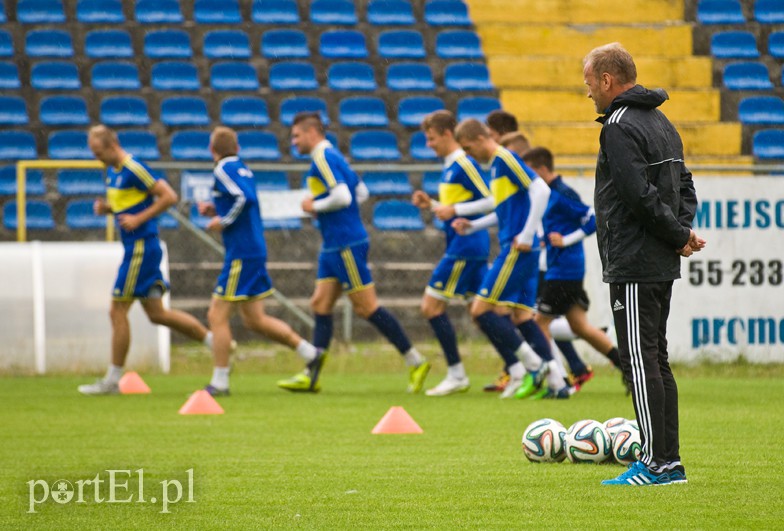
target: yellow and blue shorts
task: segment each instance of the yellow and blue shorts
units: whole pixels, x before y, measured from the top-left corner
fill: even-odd
[[[486,259],[468,259],[444,256],[436,266],[426,289],[427,294],[437,299],[445,301],[456,297],[469,298],[477,294],[488,269]]]
[[[322,251],[319,256],[318,265],[317,282],[339,282],[344,292],[348,294],[366,289],[374,284],[367,263],[369,246],[367,242],[334,251]]]
[[[539,250],[522,253],[510,246],[505,246],[485,276],[476,298],[489,303],[497,305],[523,309],[534,310],[537,292],[539,268],[538,269]]]
[[[213,296],[219,299],[231,302],[257,300],[265,298],[275,292],[266,267],[266,258],[247,258],[243,259],[226,260],[213,292]]]
[[[160,268],[162,253],[159,239],[154,237],[124,242],[125,253],[117,275],[113,291],[113,300],[120,301],[131,301],[138,298],[160,297],[170,288],[164,278]]]

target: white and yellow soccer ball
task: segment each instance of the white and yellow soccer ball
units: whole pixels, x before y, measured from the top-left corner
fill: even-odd
[[[600,463],[610,458],[612,447],[612,440],[603,424],[595,420],[581,420],[574,423],[567,431],[564,439],[566,456],[572,463]]]
[[[622,425],[628,422],[627,418],[619,417],[614,417],[604,422],[604,426],[611,438],[613,438],[616,432],[620,429]]]
[[[565,457],[563,441],[566,431],[565,427],[557,421],[549,418],[545,418],[532,422],[525,430],[522,439],[522,445],[525,456],[529,461],[536,462],[558,462],[563,461]]]
[[[618,429],[613,437],[612,453],[616,462],[627,465],[639,459],[641,452],[641,439],[639,429],[635,423],[627,422]]]

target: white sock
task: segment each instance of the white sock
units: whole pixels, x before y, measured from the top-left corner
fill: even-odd
[[[566,381],[562,372],[561,371],[560,363],[554,359],[548,363],[549,370],[547,376],[548,387],[557,392],[567,385]]]
[[[577,337],[571,329],[569,324],[566,318],[562,316],[555,319],[550,323],[549,328],[551,336],[556,340],[561,341],[570,341],[576,339]]]
[[[405,361],[408,366],[416,367],[422,364],[425,360],[421,353],[420,354],[414,346],[404,354]]]
[[[213,333],[210,331],[208,331],[203,340],[203,344],[207,346],[208,348],[212,349],[213,347]]]
[[[523,342],[515,353],[518,358],[522,361],[528,371],[537,371],[542,367],[543,361],[536,352],[532,349],[528,343]]]
[[[508,367],[507,370],[509,374],[511,379],[520,380],[525,376],[526,372],[525,368],[521,362],[517,362]]]
[[[214,367],[213,374],[210,384],[212,386],[219,389],[224,390],[229,388],[229,377],[230,367]]]
[[[315,346],[303,339],[302,339],[296,347],[296,351],[301,358],[306,362],[309,362],[314,360],[317,354],[317,350]]]
[[[121,378],[123,374],[123,367],[110,364],[107,370],[104,380],[111,383],[118,383]]]
[[[462,363],[456,363],[458,364],[448,366],[447,371],[447,376],[453,379],[460,380],[466,378],[466,373],[464,367]]]

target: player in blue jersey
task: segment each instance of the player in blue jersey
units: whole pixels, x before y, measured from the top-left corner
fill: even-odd
[[[195,317],[181,311],[164,308],[162,298],[168,287],[160,268],[162,253],[158,233],[156,218],[177,202],[177,194],[166,181],[153,175],[147,166],[133,157],[122,148],[114,131],[103,125],[96,125],[89,130],[88,144],[95,157],[107,166],[107,199],[97,199],[94,204],[94,210],[97,215],[115,214],[125,252],[115,284],[110,314],[112,326],[112,360],[105,377],[92,384],[78,386],[82,394],[115,394],[119,392],[118,384],[130,345],[130,331],[128,313],[134,301],[139,299],[145,312],[152,323],[169,327],[210,346],[213,336]]]
[[[495,212],[476,220],[458,218],[451,223],[459,234],[468,234],[497,224],[501,251],[483,281],[478,294],[471,307],[472,316],[505,361],[510,379],[500,397],[524,398],[533,394],[547,375],[548,385],[558,397],[568,397],[572,391],[557,368],[547,338],[533,319],[538,277],[539,244],[537,233],[550,193],[546,184],[513,153],[497,144],[491,137],[486,127],[477,120],[469,119],[460,123],[456,131],[456,138],[467,154],[474,156],[478,161],[491,163],[491,189],[495,204]],[[522,339],[517,333],[515,325],[522,335]],[[511,315],[511,321],[504,316]]]
[[[237,306],[244,325],[249,329],[295,350],[307,364],[303,376],[308,384],[293,390],[307,392],[317,392],[321,389],[318,380],[326,355],[296,333],[287,323],[266,314],[262,301],[274,292],[266,267],[267,252],[254,175],[238,157],[239,147],[236,132],[229,127],[215,127],[210,137],[210,153],[216,164],[214,171],[213,202],[198,204],[200,214],[211,217],[206,229],[222,233],[225,250],[224,265],[216,284],[208,313],[208,319],[213,335],[214,370],[211,382],[204,388],[213,396],[229,394],[229,361],[232,337],[229,321],[233,308]]]
[[[317,218],[323,242],[318,261],[318,277],[311,304],[315,319],[313,342],[316,347],[327,349],[331,339],[333,328],[332,311],[341,293],[346,292],[356,314],[370,322],[389,340],[404,357],[409,369],[408,392],[418,392],[422,387],[430,365],[411,343],[396,318],[378,303],[376,292],[367,263],[369,245],[368,236],[360,217],[359,204],[368,194],[367,189],[339,151],[326,140],[324,126],[318,113],[300,113],[295,117],[291,131],[292,145],[303,155],[310,155],[312,164],[307,176],[307,184],[311,195],[303,200],[301,209]],[[290,388],[302,385],[299,376],[278,383],[281,387]]]
[[[429,396],[443,396],[468,390],[470,383],[460,358],[455,331],[446,312],[449,300],[456,298],[469,299],[477,293],[486,272],[490,241],[488,231],[482,230],[466,236],[457,235],[450,223],[458,216],[473,219],[493,210],[494,206],[486,178],[477,162],[466,155],[453,136],[457,124],[454,114],[445,110],[439,110],[426,116],[421,127],[426,137],[427,145],[444,161],[438,200],[431,199],[424,191],[418,190],[413,194],[412,201],[417,207],[431,209],[436,217],[442,221],[446,239],[445,254],[435,268],[424,294],[421,305],[422,314],[429,322],[442,348],[448,365],[446,378],[425,393]]]

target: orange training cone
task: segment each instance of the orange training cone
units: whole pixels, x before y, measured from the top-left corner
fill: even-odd
[[[406,411],[403,407],[397,406],[390,408],[388,412],[384,415],[371,432],[373,434],[418,434],[423,433],[422,429]]]
[[[152,391],[150,388],[139,375],[137,372],[130,371],[124,374],[118,382],[119,388],[121,394],[148,394]]]
[[[223,414],[224,410],[212,396],[205,390],[200,390],[193,393],[190,397],[180,409],[178,414],[187,415],[194,415]]]

